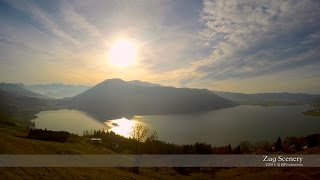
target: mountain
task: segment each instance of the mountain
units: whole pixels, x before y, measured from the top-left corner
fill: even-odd
[[[0,83],[0,89],[3,91],[16,94],[16,95],[20,95],[22,96],[38,98],[47,99],[48,97],[38,93],[33,92],[27,89],[26,88],[23,84],[19,83],[20,84],[8,83]]]
[[[11,91],[0,89],[0,124],[5,124],[12,125],[17,123],[23,126],[29,126],[30,120],[34,118],[34,114],[44,110],[54,109],[56,102],[52,99],[41,98],[29,96],[29,94],[22,91],[14,86],[10,86]]]
[[[308,104],[312,103],[315,99],[320,97],[319,95],[304,94],[300,93],[299,94],[291,93],[283,92],[285,93],[261,93],[253,94],[235,93],[231,92],[213,91],[216,94],[222,97],[238,103],[240,104],[247,105],[266,105],[270,106],[277,105],[295,105]]]
[[[99,119],[114,118],[119,118],[124,116],[160,114],[179,113],[186,113],[207,111],[235,106],[236,104],[217,95],[206,89],[198,89],[180,88],[157,86],[142,86],[126,82],[120,79],[110,79],[102,82],[82,93],[74,97],[65,99],[60,102],[67,107],[84,111],[94,116]]]
[[[79,94],[90,88],[90,86],[79,85],[75,85],[57,84],[36,84],[34,85],[26,85],[25,87],[30,90],[52,98],[60,98],[71,97]]]

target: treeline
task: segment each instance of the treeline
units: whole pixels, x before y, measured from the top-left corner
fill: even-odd
[[[83,135],[86,137],[95,138],[101,138],[101,145],[109,149],[119,153],[135,153],[148,154],[214,154],[212,153],[219,154],[230,154],[235,153],[230,144],[226,146],[218,146],[212,147],[210,144],[197,142],[198,143],[187,145],[178,145],[171,143],[166,143],[168,142],[158,140],[155,136],[152,135],[146,138],[144,142],[140,142],[135,139],[131,138],[126,138],[111,131],[97,130],[93,130],[89,131],[84,131]],[[139,149],[137,151],[137,145]]]
[[[294,153],[303,150],[307,147],[311,147],[320,146],[320,134],[316,134],[304,137],[286,137],[283,142],[280,137],[274,142],[263,141],[253,144],[247,141],[242,142],[233,149],[230,144],[225,146],[211,146],[210,144],[197,142],[195,144],[185,145],[178,145],[158,140],[157,135],[153,133],[149,134],[143,141],[139,141],[136,139],[123,137],[111,131],[97,130],[84,132],[84,137],[91,138],[101,138],[101,143],[97,144],[99,146],[103,146],[115,152],[122,154],[258,154],[281,153]],[[213,174],[214,169],[217,170],[217,168],[204,169],[193,167],[195,168],[187,168],[182,167],[178,168],[173,168],[174,171],[182,175],[189,175],[193,172],[199,172],[201,171]],[[133,167],[132,169],[134,173],[139,174],[139,167]]]
[[[5,117],[1,115],[0,116],[0,124],[12,126],[16,126],[17,125],[13,122],[9,121],[2,117]]]
[[[48,141],[65,142],[68,140],[71,134],[69,132],[63,131],[57,131],[37,129],[30,129],[29,131],[29,135],[28,133],[27,138],[42,140]]]
[[[315,147],[320,145],[320,134],[315,134],[304,137],[295,137],[291,136],[287,137],[282,141],[280,137],[274,142],[262,141],[255,143],[251,143],[247,141],[243,141],[237,146],[233,148],[230,144],[225,146],[211,146],[210,144],[199,142],[194,143],[196,144],[184,145],[178,145],[158,140],[156,137],[152,136],[147,137],[144,142],[140,142],[131,138],[126,138],[115,133],[111,131],[97,130],[92,131],[85,131],[84,134],[85,137],[96,138],[101,138],[101,146],[104,146],[109,149],[118,153],[129,153],[150,154],[263,154],[275,152],[286,153],[292,153],[301,151],[307,148]]]

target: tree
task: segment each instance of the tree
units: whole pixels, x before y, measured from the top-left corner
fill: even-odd
[[[227,152],[230,153],[232,153],[232,148],[230,144],[228,144],[227,148]]]
[[[278,137],[275,147],[276,149],[277,150],[279,151],[282,150],[282,141],[280,137]]]
[[[139,154],[140,152],[140,143],[144,142],[144,141],[147,137],[150,132],[150,128],[140,123],[137,123],[132,129],[131,134],[130,132],[130,137],[135,140],[136,140],[136,154]],[[138,167],[134,167],[133,170],[136,174],[139,174],[139,167],[137,166]],[[139,159],[136,159],[136,163],[139,164]]]
[[[140,123],[137,123],[132,129],[131,134],[130,132],[130,136],[133,140],[134,138],[138,143],[138,144],[142,142],[144,142],[144,141],[147,137],[150,132],[150,128]]]
[[[238,145],[235,150],[236,153],[240,154],[241,152],[240,145]]]
[[[261,150],[268,151],[271,149],[272,149],[272,144],[267,141],[259,141],[255,143],[255,148],[256,146],[257,150]]]
[[[158,139],[157,131],[154,130],[153,132],[149,133],[149,135],[146,139],[146,141],[151,142],[157,141]]]
[[[151,132],[146,139],[144,144],[143,145],[142,151],[145,153],[155,154],[160,153],[160,149],[157,132],[155,130]]]
[[[250,153],[254,151],[255,150],[252,144],[248,141],[244,141],[239,144],[240,148],[240,152],[243,153]]]

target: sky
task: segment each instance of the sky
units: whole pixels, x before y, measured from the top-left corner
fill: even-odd
[[[56,83],[94,85],[106,79],[119,78],[126,80],[139,80],[162,84],[167,86],[201,88],[205,88],[213,90],[250,93],[265,92],[289,92],[320,93],[320,1],[316,0],[242,0],[203,0],[98,0],[82,1],[74,0],[66,1],[62,0],[50,1],[24,1],[0,0],[0,81],[6,82],[30,84],[47,83]],[[136,44],[138,52],[136,63],[130,66],[120,68],[108,63],[108,51],[118,39],[128,39]]]

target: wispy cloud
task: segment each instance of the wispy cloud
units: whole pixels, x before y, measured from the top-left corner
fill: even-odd
[[[66,1],[65,0],[62,4],[61,2],[61,13],[63,17],[63,18],[69,26],[71,26],[74,30],[82,32],[82,30],[83,30],[90,35],[94,37],[101,38],[102,36],[102,35],[98,29],[93,25],[89,22],[88,23],[87,19],[77,12],[76,11],[72,5],[72,4]]]
[[[318,20],[320,4],[318,1],[278,1],[274,0],[262,1],[213,1],[205,0],[201,18],[206,25],[206,29],[201,32],[203,44],[212,47],[213,51],[209,57],[201,61],[195,63],[196,69],[201,72],[207,73],[207,78],[218,79],[251,77],[294,67],[300,67],[312,63],[317,63],[319,56],[315,51],[319,50],[320,45],[316,35],[320,29],[320,24]],[[315,44],[315,46],[307,46],[302,42],[306,41]]]
[[[200,43],[212,51],[206,56],[200,57],[180,68],[167,73],[162,82],[174,82],[174,85],[212,88],[233,91],[262,91],[258,87],[264,87],[267,92],[271,90],[260,84],[265,79],[269,79],[268,84],[273,84],[274,89],[282,89],[276,87],[284,87],[280,82],[286,81],[289,85],[284,86],[290,91],[290,85],[293,89],[313,92],[320,91],[319,87],[314,87],[312,82],[318,78],[313,76],[312,80],[308,79],[301,80],[292,72],[299,71],[299,75],[304,74],[317,73],[311,71],[317,71],[316,68],[306,68],[310,66],[320,67],[320,54],[318,53],[320,49],[320,22],[317,20],[320,15],[320,1],[295,1],[291,0],[287,1],[268,0],[258,1],[240,1],[204,0],[200,20],[204,23],[205,27],[200,33]],[[291,76],[280,77],[285,72],[290,72]],[[269,80],[277,77],[280,80],[272,82]],[[243,87],[239,88],[239,82],[244,82]],[[297,84],[304,85],[304,88],[298,88]],[[295,81],[289,79],[289,77],[296,77]],[[248,80],[253,78],[257,80]],[[311,88],[318,88],[317,90]]]
[[[71,42],[75,44],[79,44],[79,42],[63,31],[50,15],[46,13],[34,3],[31,1],[17,1],[7,0],[7,3],[11,5],[13,7],[25,13],[30,16],[36,21],[46,28],[46,30],[50,32],[56,36],[65,40]]]

